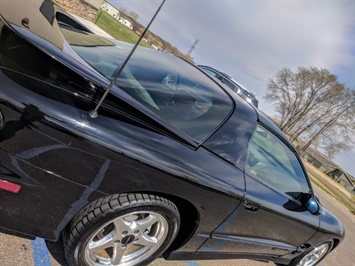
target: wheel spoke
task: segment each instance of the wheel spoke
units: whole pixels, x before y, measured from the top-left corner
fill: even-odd
[[[113,249],[113,255],[111,261],[113,266],[114,265],[119,265],[121,262],[126,250],[126,248],[124,248],[121,246],[115,246]]]
[[[121,233],[126,231],[127,233],[131,233],[132,229],[129,223],[125,222],[125,221],[122,217],[118,219],[115,219],[113,222],[116,229],[117,235],[119,237]]]
[[[159,218],[156,216],[151,214],[149,215],[143,219],[136,221],[136,226],[135,230],[144,231],[146,229],[147,229],[159,221]]]
[[[108,234],[103,238],[97,241],[93,241],[88,245],[89,249],[89,251],[91,254],[95,254],[97,252],[101,250],[105,250],[106,249],[114,246],[114,237],[111,235],[113,234]]]
[[[154,246],[158,243],[158,239],[156,237],[142,236],[135,242],[135,244],[143,246],[150,248]]]

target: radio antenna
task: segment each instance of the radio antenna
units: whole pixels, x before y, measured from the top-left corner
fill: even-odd
[[[137,42],[136,43],[118,71],[107,88],[105,92],[101,98],[95,109],[90,111],[89,114],[91,118],[95,118],[98,117],[98,110],[107,96],[110,91],[126,65],[132,56],[139,44],[142,39],[147,32],[152,23],[160,11],[166,0],[163,0],[161,4],[152,18]]]

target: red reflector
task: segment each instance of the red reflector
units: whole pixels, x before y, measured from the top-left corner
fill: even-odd
[[[21,186],[7,181],[1,180],[0,181],[0,189],[3,190],[8,191],[14,193],[18,193],[20,191],[21,187]]]

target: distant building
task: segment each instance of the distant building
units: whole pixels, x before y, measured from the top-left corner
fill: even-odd
[[[120,17],[120,11],[114,6],[108,2],[107,1],[103,1],[100,7],[101,9],[109,14],[113,17],[117,19],[117,21]]]
[[[337,166],[336,164],[335,164],[320,152],[311,148],[308,148],[304,153],[304,159],[313,165],[317,168],[324,173],[326,173],[338,167]]]
[[[348,190],[354,193],[355,193],[355,180],[352,176],[341,169],[337,168],[335,168],[335,169],[327,173],[325,173],[329,176],[334,180],[340,184]]]
[[[83,1],[89,4],[96,9],[99,9],[103,2],[103,0],[85,0]]]
[[[133,26],[132,23],[128,20],[123,18],[119,18],[119,22],[132,30],[133,30]]]
[[[344,187],[349,191],[353,193],[355,193],[355,179],[350,174],[346,172],[337,165],[335,164],[320,152],[311,148],[308,148],[305,152],[303,156],[304,159],[334,180]]]

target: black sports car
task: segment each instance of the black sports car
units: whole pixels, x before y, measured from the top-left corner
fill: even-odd
[[[314,194],[305,170],[293,146],[276,126],[231,90],[207,77],[200,69],[172,55],[144,48],[137,48],[123,69],[121,66],[132,49],[131,45],[93,35],[89,30],[68,15],[57,10],[50,1],[37,0],[33,1],[0,1],[0,227],[53,241],[63,238],[66,258],[70,265],[145,265],[162,255],[167,259],[207,259],[246,258],[273,262],[286,265],[315,265],[337,246],[345,236],[343,226],[334,216],[321,206]],[[110,92],[105,96],[105,90],[110,87]]]

